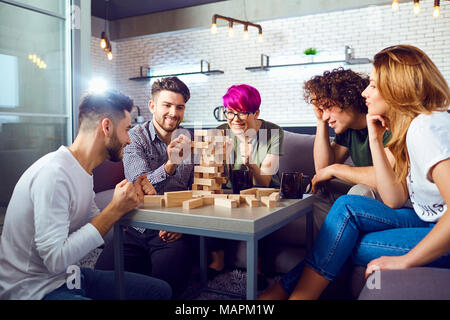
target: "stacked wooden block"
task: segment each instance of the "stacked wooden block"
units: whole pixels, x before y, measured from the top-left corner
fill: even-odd
[[[222,185],[228,181],[224,175],[224,166],[226,159],[225,138],[223,130],[213,129],[205,130],[194,130],[194,140],[192,143],[194,154],[200,155],[200,164],[194,166],[194,182],[192,186],[192,190],[196,190],[211,191],[216,194],[223,194]]]

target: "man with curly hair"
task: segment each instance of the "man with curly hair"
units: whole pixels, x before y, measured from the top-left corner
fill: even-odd
[[[317,126],[314,147],[314,163],[316,173],[312,180],[313,191],[318,193],[317,200],[314,205],[315,229],[318,230],[335,199],[345,193],[355,194],[378,198],[371,154],[369,146],[367,124],[366,120],[367,108],[365,101],[361,94],[369,84],[369,77],[357,73],[349,69],[338,68],[331,71],[326,71],[321,75],[315,76],[304,84],[304,99],[313,106],[317,121]],[[387,130],[383,137],[384,146],[389,141],[391,133]],[[331,181],[334,177],[350,184],[347,186]],[[333,129],[336,134],[334,140],[330,141],[329,126]],[[354,166],[345,161],[350,156]],[[392,159],[389,151],[385,148],[388,158]]]

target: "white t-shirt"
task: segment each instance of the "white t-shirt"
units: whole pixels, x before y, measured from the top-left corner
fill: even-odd
[[[26,170],[17,183],[7,209],[2,236],[0,242],[0,299],[40,299],[66,282],[66,272],[68,267],[77,263],[88,253],[103,243],[103,239],[98,231],[90,222],[99,212],[94,202],[93,179],[81,166],[66,147],[62,146],[58,150],[42,157]]]
[[[437,222],[447,209],[447,207],[437,187],[434,183],[430,173],[430,169],[439,162],[444,160],[450,158],[450,114],[446,112],[434,112],[430,114],[421,114],[414,119],[411,123],[406,136],[406,141],[410,162],[409,173],[407,179],[407,184],[411,201],[415,211],[422,220],[429,222]]]

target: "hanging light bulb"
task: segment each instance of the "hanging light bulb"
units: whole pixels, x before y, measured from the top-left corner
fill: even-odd
[[[414,6],[413,10],[415,15],[418,15],[420,12],[420,7],[419,0],[414,0]]]
[[[217,32],[217,25],[216,23],[212,23],[211,26],[210,30],[211,34],[216,34]]]
[[[248,25],[246,25],[248,24],[244,25],[244,29],[243,38],[244,40],[248,40],[249,37],[248,32]]]
[[[392,5],[392,11],[398,11],[399,9],[399,5],[398,0],[393,0]]]
[[[107,40],[106,35],[104,30],[101,34],[100,48],[101,47],[103,49],[105,49],[107,45]]]
[[[439,0],[435,0],[434,3],[433,17],[436,18],[438,18],[440,15],[440,2]]]
[[[263,37],[262,32],[259,32],[258,35],[258,42],[263,42]]]
[[[228,37],[233,37],[233,23],[231,20],[229,23],[228,33]]]
[[[112,51],[108,51],[106,54],[108,60],[110,61],[114,58],[113,57]]]

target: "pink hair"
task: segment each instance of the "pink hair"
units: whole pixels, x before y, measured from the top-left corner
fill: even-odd
[[[223,104],[225,108],[229,108],[239,112],[248,112],[255,113],[259,109],[261,102],[261,98],[259,93],[257,89],[249,85],[242,84],[240,85],[234,85],[229,88],[226,93],[223,97]]]

